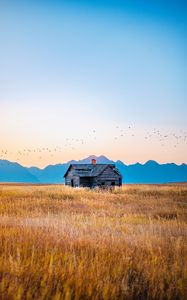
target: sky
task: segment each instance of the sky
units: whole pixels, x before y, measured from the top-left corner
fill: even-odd
[[[35,165],[41,167],[74,159],[80,159],[92,154],[106,156],[114,160],[121,160],[128,164],[154,159],[161,163],[168,162],[187,163],[187,57],[187,4],[181,0],[133,1],[112,0],[104,1],[54,0],[22,1],[0,0],[0,158],[18,162],[26,166]]]

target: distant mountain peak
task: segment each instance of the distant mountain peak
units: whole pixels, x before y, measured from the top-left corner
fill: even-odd
[[[154,166],[159,165],[159,163],[153,160],[149,160],[143,165],[150,165]]]
[[[98,157],[97,156],[92,154],[93,155],[90,155],[86,158],[84,159],[97,159]]]
[[[117,159],[116,164],[121,165],[122,165],[126,166],[127,165],[120,160],[118,160]]]
[[[39,183],[39,181],[37,177],[30,173],[28,169],[20,165],[19,163],[15,162],[11,162],[7,160],[0,160],[0,182],[10,182],[29,183]]]
[[[86,163],[88,164],[92,162],[92,159],[94,159],[98,162],[96,163],[105,164],[107,163],[110,164],[115,162],[111,160],[106,157],[107,156],[102,155],[98,156],[94,155],[91,155],[89,156],[84,159],[78,160],[79,161],[73,160],[72,160],[67,163],[72,164],[76,164],[74,163],[82,164]]]
[[[104,159],[105,160],[112,161],[110,159],[103,155],[98,156],[94,155],[91,155],[86,158],[87,159],[91,159],[89,160],[94,159],[99,160]]]

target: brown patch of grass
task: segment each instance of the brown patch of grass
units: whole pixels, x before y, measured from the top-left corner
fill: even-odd
[[[0,299],[186,299],[187,293],[187,186],[183,185],[163,186],[154,185],[148,186],[144,185],[126,186],[111,193],[106,191],[94,191],[82,189],[73,189],[62,186],[30,186],[0,185]]]

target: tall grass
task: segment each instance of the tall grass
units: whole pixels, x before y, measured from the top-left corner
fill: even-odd
[[[187,186],[183,185],[175,186],[128,186],[114,192],[73,189],[62,186],[18,186],[0,185],[0,299],[187,299]]]

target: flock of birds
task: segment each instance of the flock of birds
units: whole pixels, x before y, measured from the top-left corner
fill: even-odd
[[[27,148],[20,150],[15,153],[10,152],[6,149],[0,151],[0,160],[6,159],[12,154],[16,155],[16,161],[19,161],[26,157],[33,155],[37,155],[37,159],[41,160],[43,155],[43,154],[47,155],[52,158],[56,156],[56,154],[62,152],[66,149],[71,150],[76,150],[87,143],[87,140],[82,138],[72,138],[68,137],[64,139],[63,146],[57,146],[53,148],[46,147],[31,149],[32,148]],[[161,147],[167,146],[167,144],[175,148],[181,143],[187,142],[187,132],[181,129],[177,135],[175,132],[165,133],[161,132],[161,130],[155,128],[151,131],[147,131],[145,135],[145,132],[143,138],[145,142],[151,142],[155,141],[159,143]],[[117,142],[119,140],[126,139],[130,137],[132,138],[136,138],[137,134],[135,129],[131,124],[125,128],[121,128],[120,126],[116,126],[115,130],[115,134],[112,139]],[[93,140],[97,140],[97,132],[95,129],[90,132],[89,137]]]
[[[151,131],[147,131],[145,136],[144,137],[145,140],[149,141],[153,140],[153,139],[158,141],[163,148],[169,141],[172,141],[172,144],[175,149],[181,142],[187,142],[187,132],[181,129],[179,134],[177,134],[174,132],[167,133],[162,133],[161,130],[155,128]],[[118,136],[114,136],[116,137],[113,139],[117,140],[120,138],[128,136],[130,132],[131,137],[135,137],[135,131],[134,131],[132,126],[128,126],[128,129],[123,129],[118,126],[116,126],[116,129],[118,129]]]

